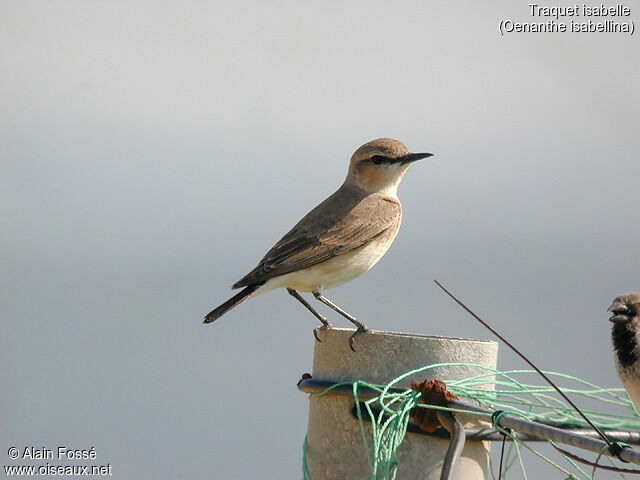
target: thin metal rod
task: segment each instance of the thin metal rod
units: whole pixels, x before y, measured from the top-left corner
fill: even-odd
[[[509,414],[504,414],[499,417],[497,422],[499,426],[548,440],[552,440],[561,443],[597,453],[602,453],[607,456],[618,457],[624,461],[640,465],[640,451],[630,448],[623,448],[618,455],[614,455],[609,451],[607,443],[597,438],[593,438],[580,434],[571,433],[556,427],[531,421]],[[455,400],[448,403],[451,408],[472,411],[492,415],[491,410],[473,406],[459,400]]]
[[[353,388],[351,383],[339,384],[335,382],[324,380],[317,380],[313,378],[302,378],[297,384],[298,389],[304,393],[315,394],[321,393],[331,387],[330,393],[344,395],[353,396]],[[380,391],[364,386],[358,386],[358,393],[360,400],[370,399],[380,395]],[[407,391],[407,388],[402,388],[391,387],[387,391],[391,393],[403,393]]]
[[[504,437],[501,432],[493,427],[486,428],[465,428],[465,434],[467,441],[483,441],[502,442]],[[640,445],[640,433],[636,432],[614,430],[604,429],[605,432],[610,439],[620,442],[631,444]],[[425,436],[448,439],[450,436],[448,432],[443,429],[437,429],[433,432],[427,432],[421,429],[419,425],[410,420],[407,425],[407,432]],[[561,429],[565,432],[577,435],[581,435],[593,438],[599,438],[598,434],[587,427],[576,427],[566,428],[565,424],[556,424],[550,423],[550,425]],[[512,435],[516,440],[524,442],[547,442],[545,438],[521,432],[512,431]],[[382,412],[382,409],[373,405],[368,405],[375,418]],[[358,419],[357,410],[354,405],[351,412],[353,418]],[[366,422],[372,421],[367,416],[361,418]],[[511,437],[507,435],[507,441],[512,441]],[[384,418],[388,418],[388,414],[384,414]],[[361,408],[365,407],[361,402]]]
[[[632,448],[623,448],[618,455],[613,455],[607,447],[607,443],[597,438],[591,438],[585,434],[578,434],[552,426],[528,420],[509,414],[502,414],[497,421],[502,428],[509,428],[518,432],[546,440],[551,440],[568,445],[608,456],[617,457],[624,461],[640,465],[640,451]],[[298,389],[306,393],[319,393],[336,384],[334,382],[309,379],[303,379],[298,384]],[[478,413],[490,417],[495,413],[491,410],[471,404],[468,400],[454,400],[449,402],[449,407],[454,409]],[[332,389],[331,393],[339,395],[353,396],[353,388],[349,383]],[[358,391],[361,396],[361,400],[377,396],[381,393],[368,387],[360,387]],[[392,388],[387,391],[394,393],[406,392],[406,389]]]
[[[441,284],[436,280],[433,281],[449,296],[466,311],[496,336],[527,363],[561,395],[571,406],[601,437],[609,448],[613,446],[611,441],[601,431],[581,410],[568,396],[557,387],[553,381],[532,362],[505,338],[483,320],[468,307],[458,299]]]
[[[502,437],[501,450],[500,457],[499,470],[498,468],[499,475],[498,480],[502,480],[503,466],[504,455],[506,440],[507,436],[506,433],[502,433]]]
[[[464,427],[450,412],[444,411],[437,411],[436,413],[441,425],[449,432],[451,439],[443,463],[440,480],[451,480],[455,465],[463,450],[466,436]]]

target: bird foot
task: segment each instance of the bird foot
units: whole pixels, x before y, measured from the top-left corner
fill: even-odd
[[[328,330],[332,328],[331,324],[327,322],[327,323],[315,328],[314,327],[313,334],[315,338],[318,342],[322,343],[322,341],[317,334],[321,331]]]
[[[353,352],[357,352],[354,346],[356,337],[361,334],[370,331],[367,327],[363,325],[362,327],[358,327],[354,333],[349,339],[349,344],[350,348]]]

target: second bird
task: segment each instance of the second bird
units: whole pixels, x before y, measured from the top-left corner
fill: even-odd
[[[314,309],[298,292],[310,292],[319,300],[352,322],[358,328],[349,340],[352,350],[356,335],[368,329],[364,324],[323,296],[323,291],[343,284],[365,273],[386,253],[397,234],[401,223],[402,210],[396,189],[411,163],[431,156],[431,153],[411,153],[403,143],[393,139],[381,138],[362,145],[351,157],[348,174],[342,186],[305,216],[271,248],[255,268],[233,285],[234,289],[244,287],[240,292],[207,314],[204,323],[212,322],[243,301],[274,289],[283,287],[309,310],[323,325],[313,331],[318,340],[318,330],[331,328],[331,323]]]
[[[630,399],[634,404],[636,408],[640,413],[640,291],[621,295],[615,298],[608,310],[613,315],[608,319],[613,323],[612,336],[616,369],[619,377]]]

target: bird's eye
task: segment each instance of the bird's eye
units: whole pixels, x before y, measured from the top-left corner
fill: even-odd
[[[377,165],[390,162],[389,161],[389,159],[383,156],[379,155],[375,155],[370,158],[370,160],[371,162]]]

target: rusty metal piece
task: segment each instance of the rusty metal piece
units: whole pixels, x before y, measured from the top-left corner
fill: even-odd
[[[444,406],[448,406],[449,402],[458,399],[457,395],[447,391],[445,382],[438,380],[426,380],[423,382],[414,381],[411,386],[412,390],[421,393],[421,397],[422,403],[429,405]],[[416,407],[411,410],[411,419],[423,430],[430,433],[435,431],[441,424],[438,418],[436,410]]]

